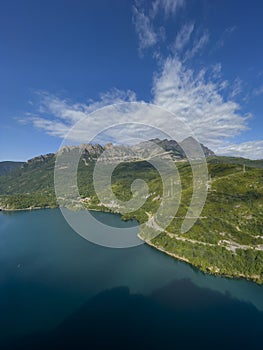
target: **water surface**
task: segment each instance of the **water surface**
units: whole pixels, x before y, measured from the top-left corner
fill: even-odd
[[[252,338],[257,345],[258,326],[263,329],[263,287],[251,282],[217,277],[204,274],[187,264],[178,261],[144,244],[133,248],[117,249],[102,247],[89,242],[78,235],[69,227],[58,209],[47,209],[43,210],[0,213],[0,341],[4,342],[11,338],[18,339],[25,336],[25,348],[29,348],[27,339],[34,339],[34,332],[42,332],[42,344],[52,336],[53,342],[59,349],[58,341],[62,337],[58,330],[74,329],[71,320],[75,318],[74,324],[79,331],[79,324],[96,325],[96,316],[100,320],[98,330],[101,326],[102,319],[114,317],[125,308],[127,317],[120,316],[121,325],[126,324],[139,334],[143,330],[148,332],[148,337],[152,337],[157,331],[151,328],[140,327],[140,322],[130,323],[134,316],[149,322],[149,315],[155,319],[155,327],[167,329],[171,332],[177,327],[179,336],[185,331],[200,335],[200,319],[207,328],[212,322],[228,325],[221,329],[221,338],[228,339],[227,345],[234,347],[229,339],[231,332],[240,332],[243,326],[251,345]],[[119,216],[105,213],[92,213],[99,219],[113,226],[123,227],[134,226],[133,222],[122,222]],[[110,327],[119,320],[115,319],[106,327]],[[175,323],[179,316],[184,323]],[[230,319],[233,328],[230,333]],[[138,229],[134,227],[134,236]],[[240,314],[244,318],[241,324]],[[100,229],[93,226],[92,230]],[[121,299],[123,305],[119,308]],[[82,339],[79,333],[77,339]],[[102,310],[99,305],[104,305]]]

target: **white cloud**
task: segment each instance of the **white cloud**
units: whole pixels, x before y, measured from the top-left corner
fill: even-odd
[[[259,96],[263,94],[263,85],[253,90],[253,95],[255,96]]]
[[[255,159],[263,159],[263,140],[258,140],[260,141],[249,141],[239,144],[228,144],[227,146],[219,147],[216,151],[218,155],[233,156],[239,156],[244,158]]]
[[[155,105],[142,102],[128,102],[122,101],[121,103],[110,105],[105,108],[101,108],[90,114],[83,112],[84,108],[88,110],[93,109],[93,105],[89,105],[73,104],[66,107],[64,103],[57,103],[57,98],[51,96],[43,101],[41,111],[39,116],[31,116],[30,120],[36,127],[46,131],[50,135],[65,138],[64,143],[68,145],[74,143],[87,143],[92,141],[96,136],[95,142],[104,144],[108,142],[112,142],[118,144],[132,144],[158,137],[161,139],[167,138],[176,140],[179,142],[186,138],[193,135],[187,124],[184,123],[176,116]],[[46,111],[52,110],[54,103],[56,104],[55,115],[50,118]],[[178,129],[171,129],[171,125],[178,125]]]
[[[139,47],[140,51],[141,51],[148,48],[153,46],[157,43],[158,37],[158,36],[153,27],[153,25],[150,18],[141,7],[139,7],[133,6],[133,20],[135,27],[136,32],[138,36],[139,42]]]
[[[79,120],[85,116],[85,113],[88,107],[84,105],[76,103],[70,103],[69,101],[60,99],[58,97],[49,94],[45,92],[40,92],[42,93],[38,93],[39,99],[40,97],[40,102],[38,110],[41,114],[45,114],[59,119],[64,121],[66,124],[70,124]]]
[[[180,52],[183,50],[188,43],[190,39],[192,33],[194,29],[194,23],[190,23],[183,26],[177,35],[175,41],[174,45],[174,49],[175,53]]]
[[[38,116],[30,116],[30,120],[36,127],[45,131],[50,135],[64,138],[75,123],[77,126],[71,134],[71,141],[76,142],[87,142],[99,131],[120,123],[139,123],[125,126],[125,131],[120,127],[116,127],[98,136],[96,142],[134,143],[155,137],[165,138],[168,136],[155,129],[148,128],[147,125],[153,125],[169,135],[176,134],[178,142],[189,135],[187,128],[181,131],[182,123],[178,128],[178,122],[182,121],[192,129],[196,138],[220,155],[240,156],[255,159],[263,158],[263,141],[251,141],[240,144],[234,144],[229,141],[233,136],[237,135],[247,128],[247,117],[239,114],[239,105],[232,101],[224,101],[220,93],[221,83],[216,84],[205,79],[205,72],[196,74],[191,70],[185,68],[178,58],[170,57],[164,62],[161,72],[154,77],[153,94],[153,102],[174,114],[175,117],[162,111],[158,108],[153,107],[142,102],[123,106],[119,105],[103,109],[103,107],[116,103],[135,102],[137,97],[133,91],[124,92],[116,89],[102,95],[99,101],[91,101],[87,104],[79,104],[70,102],[45,93],[40,94],[41,100]],[[78,121],[84,118],[85,122],[78,126]]]
[[[64,138],[67,133],[69,130],[69,126],[64,123],[66,122],[51,120],[49,120],[45,118],[42,118],[38,116],[32,116],[31,120],[33,124],[36,128],[44,130],[49,135],[61,138]]]
[[[225,101],[220,94],[221,83],[215,83],[206,79],[206,71],[201,71],[197,74],[187,68],[175,57],[170,57],[165,60],[160,73],[155,76],[153,86],[153,103],[173,113],[175,117],[163,117],[163,112],[149,107],[144,103],[133,105],[127,109],[118,110],[109,108],[103,110],[95,115],[88,115],[98,109],[111,104],[136,101],[136,94],[130,91],[124,92],[116,89],[111,92],[101,95],[100,101],[91,101],[87,104],[77,104],[46,94],[41,95],[42,99],[38,116],[32,116],[31,120],[36,127],[44,130],[51,135],[63,138],[73,125],[84,117],[87,121],[86,129],[89,129],[90,135],[95,134],[98,126],[102,129],[120,123],[134,122],[149,125],[154,125],[169,134],[172,126],[175,130],[178,122],[177,117],[192,129],[196,138],[201,142],[213,149],[222,149],[226,141],[237,135],[247,128],[247,117],[239,114],[239,105],[232,101]],[[117,127],[112,136],[117,143],[131,142],[135,130],[130,127],[125,132]],[[87,133],[82,128],[74,130],[74,141],[87,139]],[[147,131],[145,135],[149,138],[158,136]],[[135,133],[143,133],[139,127]],[[176,131],[179,138],[181,137],[180,133]],[[184,131],[182,137],[187,136]]]
[[[196,74],[191,70],[186,68],[176,57],[168,57],[165,62],[162,70],[160,74],[155,76],[153,89],[154,99],[155,103],[174,113],[185,121],[193,130],[199,141],[213,148],[218,147],[226,140],[238,134],[246,129],[247,116],[242,116],[239,112],[239,105],[231,100],[225,102],[220,93],[221,85],[205,79],[205,71],[203,70]]]
[[[138,38],[139,42],[139,50],[141,54],[144,49],[150,48],[154,46],[160,41],[164,41],[165,37],[165,29],[162,25],[158,27],[154,26],[154,21],[157,14],[164,13],[165,17],[174,16],[181,7],[183,7],[185,0],[155,0],[149,5],[146,1],[140,0],[135,0],[133,7],[133,21]]]
[[[241,79],[240,78],[236,78],[234,81],[230,94],[230,98],[232,99],[241,94],[242,92],[243,83]]]
[[[119,103],[126,101],[133,102],[131,101],[136,101],[136,93],[130,90],[125,91],[114,88],[107,92],[99,94],[100,99],[96,101],[92,100],[89,100],[88,103],[73,103],[69,100],[63,99],[65,100],[60,99],[56,96],[50,94],[46,92],[39,92],[36,94],[40,97],[39,112],[44,113],[48,113],[65,121],[73,122],[77,121],[96,110],[110,104]]]
[[[38,113],[28,115],[27,120],[23,119],[19,122],[32,122],[34,126],[47,132],[49,135],[64,138],[67,133],[74,124],[87,117],[87,115],[108,105],[126,102],[132,102],[136,100],[136,95],[132,90],[124,91],[113,89],[111,91],[101,94],[99,100],[97,101],[90,100],[89,103],[73,103],[68,100],[63,100],[54,95],[49,94],[46,92],[42,92],[38,93],[40,100],[38,109]],[[77,141],[78,136],[76,136]]]
[[[221,77],[222,66],[221,63],[217,63],[213,65],[212,66],[212,77],[215,79],[217,79]]]
[[[154,0],[152,4],[152,16],[154,16],[161,10],[163,10],[165,15],[168,16],[175,15],[180,8],[184,6],[185,2],[185,0]]]
[[[207,45],[209,41],[209,36],[210,38],[208,31],[205,31],[200,37],[196,39],[192,47],[186,51],[184,59],[185,61],[191,59],[199,53],[200,53],[203,48]]]
[[[227,82],[218,80],[216,83],[210,76],[218,76],[221,70],[221,65],[213,66],[210,73],[203,69],[197,73],[185,66],[177,56],[171,56],[164,61],[160,71],[154,78],[152,91],[153,95],[153,103],[173,113],[175,118],[171,119],[167,130],[166,120],[162,120],[161,114],[156,113],[145,108],[145,103],[136,109],[124,113],[114,110],[103,110],[101,115],[96,114],[96,118],[86,116],[94,111],[108,105],[127,101],[132,102],[136,101],[136,96],[134,92],[130,91],[125,92],[115,89],[110,92],[101,94],[99,101],[90,101],[86,104],[72,103],[44,93],[40,95],[41,99],[39,115],[30,118],[35,126],[44,130],[51,135],[63,138],[73,125],[83,118],[87,118],[87,126],[94,134],[100,123],[102,128],[122,122],[136,122],[151,125],[153,121],[162,130],[169,132],[169,128],[176,127],[176,117],[181,120],[192,129],[197,139],[212,149],[227,152],[224,146],[230,139],[247,129],[247,116],[240,114],[240,107],[237,103],[230,100],[224,100],[220,91],[226,87]],[[117,142],[129,142],[132,138],[132,129],[128,129],[125,136],[121,130],[114,130],[114,137]],[[75,130],[74,141],[83,138],[83,130]],[[149,133],[149,138],[154,136]]]

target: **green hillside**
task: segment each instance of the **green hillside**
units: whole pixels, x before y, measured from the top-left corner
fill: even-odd
[[[206,272],[234,277],[242,277],[253,280],[259,283],[263,283],[263,176],[262,161],[246,161],[244,170],[244,159],[240,158],[220,157],[211,156],[208,160],[208,168],[210,177],[207,200],[201,215],[189,232],[181,234],[180,229],[192,196],[192,172],[189,163],[185,161],[177,163],[182,183],[182,194],[181,203],[176,216],[167,228],[156,237],[152,239],[155,229],[149,225],[140,231],[140,237],[158,249],[177,258],[188,262]],[[39,157],[25,164],[8,175],[0,177],[0,208],[5,209],[16,209],[40,207],[53,207],[57,206],[54,190],[54,174],[55,154]],[[116,167],[112,179],[112,189],[118,199],[127,200],[131,198],[131,185],[134,180],[140,178],[145,180],[149,187],[149,196],[142,207],[134,212],[122,216],[124,220],[135,218],[141,223],[146,222],[152,217],[160,205],[163,196],[162,181],[156,169],[146,161],[122,163]],[[79,161],[78,183],[81,200],[89,209],[105,210],[118,212],[118,208],[107,209],[101,206],[93,188],[92,178],[95,160],[83,158]]]
[[[210,163],[209,168],[212,177],[206,203],[201,216],[191,230],[183,235],[180,234],[180,219],[175,219],[168,229],[150,242],[157,247],[186,260],[205,271],[231,276],[240,276],[252,279],[261,283],[263,282],[263,170],[256,168],[248,168],[244,174],[241,167],[225,164],[214,165]],[[181,213],[183,217],[186,211],[182,209]]]
[[[24,162],[8,161],[3,161],[1,162],[0,163],[0,176],[7,175],[16,169],[20,167],[24,164]]]
[[[212,162],[217,163],[233,164],[244,165],[252,167],[263,168],[263,160],[251,160],[246,158],[238,157],[217,156],[212,156],[210,157],[209,158],[209,162],[212,163]]]

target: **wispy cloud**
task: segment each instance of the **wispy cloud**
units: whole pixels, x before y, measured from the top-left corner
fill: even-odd
[[[167,16],[175,15],[179,9],[185,5],[185,0],[154,0],[152,3],[152,17],[156,16],[156,14],[160,11],[164,11],[164,14]]]
[[[240,107],[237,103],[230,100],[224,100],[220,93],[221,88],[220,84],[206,79],[206,70],[199,71],[196,75],[193,70],[185,68],[182,62],[176,57],[168,57],[164,63],[163,67],[160,73],[155,76],[153,89],[154,99],[155,103],[174,113],[188,123],[200,141],[214,148],[220,145],[225,140],[238,134],[247,128],[247,116],[243,116],[239,111]]]
[[[186,0],[153,0],[150,4],[145,1],[141,0],[136,0],[133,6],[133,21],[138,38],[139,44],[139,51],[141,55],[144,50],[150,48],[156,45],[159,41],[163,41],[165,37],[165,31],[164,27],[155,25],[155,17],[160,13],[164,13],[165,17],[175,16],[177,12],[184,4]]]
[[[28,121],[33,123],[36,128],[41,129],[53,136],[64,138],[74,125],[84,118],[86,124],[76,127],[72,136],[72,141],[87,142],[87,136],[95,135],[98,127],[103,129],[116,124],[133,122],[139,124],[135,127],[131,125],[125,127],[125,131],[117,126],[110,135],[106,132],[97,141],[104,142],[108,140],[119,143],[133,143],[139,134],[143,135],[146,140],[155,137],[165,138],[166,135],[156,134],[156,130],[147,129],[141,124],[152,125],[153,119],[158,127],[169,135],[172,124],[176,130],[178,118],[191,128],[198,140],[212,148],[217,154],[242,156],[253,159],[263,158],[263,141],[251,141],[240,144],[229,143],[229,139],[238,134],[247,128],[247,117],[239,114],[239,105],[231,101],[224,101],[217,90],[221,87],[204,79],[206,74],[199,74],[195,76],[194,72],[186,68],[175,58],[167,58],[160,73],[155,76],[153,88],[153,103],[173,113],[175,117],[170,119],[169,125],[166,125],[166,120],[163,116],[162,111],[142,103],[124,110],[112,108],[102,109],[106,106],[117,103],[136,102],[136,95],[131,91],[126,92],[117,90],[102,94],[99,101],[91,101],[87,104],[73,103],[66,100],[62,100],[55,96],[44,93],[39,94],[41,101],[38,114],[29,116]],[[95,116],[91,113],[98,110],[102,112],[95,112]],[[180,131],[176,132],[180,139]]]
[[[169,129],[173,123],[176,129],[176,118],[180,118],[192,130],[199,141],[214,149],[223,146],[225,141],[238,134],[247,128],[247,117],[239,113],[239,105],[232,101],[225,101],[220,94],[221,85],[206,79],[206,70],[196,73],[192,70],[188,69],[174,56],[166,59],[159,73],[155,75],[152,92],[153,96],[152,102],[168,111],[172,112],[175,116],[174,120],[170,120]],[[41,128],[51,135],[63,137],[74,124],[83,118],[87,118],[87,127],[95,131],[98,124],[105,125],[109,122],[113,125],[118,123],[131,121],[151,125],[153,118],[161,130],[169,130],[162,119],[161,115],[147,109],[144,104],[133,110],[129,110],[128,114],[114,110],[104,110],[99,118],[87,117],[91,112],[111,104],[136,101],[136,94],[130,91],[124,92],[116,89],[108,93],[102,94],[99,101],[91,101],[87,104],[78,104],[65,100],[61,100],[54,96],[45,93],[40,95],[41,101],[38,116],[31,116],[30,119],[37,128]],[[116,141],[124,142],[128,135],[121,137],[115,132]],[[82,138],[82,130],[76,129],[75,140]],[[129,136],[131,139],[131,130]]]
[[[232,86],[230,94],[230,98],[232,99],[241,94],[243,89],[243,83],[241,79],[240,78],[236,78],[233,83]]]
[[[143,50],[153,46],[157,43],[158,37],[157,33],[155,31],[150,17],[146,14],[144,9],[137,3],[137,7],[135,4],[133,7],[133,20],[135,27],[136,32],[138,36],[139,44],[139,49],[141,53]]]
[[[19,121],[23,123],[27,122],[32,123],[35,127],[43,130],[50,135],[64,138],[72,127],[81,120],[87,118],[91,113],[109,105],[136,101],[136,95],[132,90],[124,91],[113,89],[111,91],[101,94],[98,101],[91,100],[87,103],[74,103],[69,100],[61,99],[54,95],[44,92],[38,92],[39,102],[37,112],[33,114],[28,114],[27,119],[22,119]],[[76,141],[81,138],[82,130],[79,130],[79,136],[76,132]],[[117,123],[116,119],[115,123]]]
[[[263,94],[263,85],[259,87],[254,89],[253,91],[253,95],[255,96],[259,96]]]
[[[112,100],[110,105],[104,105],[103,101],[92,103],[87,105],[81,104],[71,104],[60,101],[54,96],[49,96],[49,98],[45,95],[38,115],[29,116],[29,121],[36,127],[45,131],[50,135],[62,138],[66,144],[73,143],[78,143],[98,142],[104,144],[108,142],[112,142],[118,144],[132,144],[158,137],[161,138],[173,138],[180,142],[185,138],[190,136],[194,136],[187,124],[182,122],[177,116],[153,104],[149,104],[144,102],[127,100]],[[178,129],[171,130],[171,125],[181,125]],[[97,110],[98,102],[101,107]],[[95,112],[90,113],[91,109]]]
[[[212,78],[217,79],[219,79],[221,77],[222,65],[221,63],[217,63],[213,65],[212,64],[211,70],[211,74]]]
[[[61,138],[64,138],[67,133],[68,132],[70,127],[62,121],[51,120],[37,116],[32,116],[30,119],[34,126],[39,129],[43,130],[49,135]]]
[[[189,49],[187,51],[184,58],[185,61],[190,59],[192,58],[199,53],[200,53],[203,48],[207,45],[209,41],[209,36],[210,38],[208,31],[205,31],[201,36],[196,39],[192,47]]]
[[[237,30],[237,26],[233,25],[235,26],[231,26],[227,28],[226,28],[221,36],[221,38],[217,41],[215,45],[215,49],[219,49],[223,47],[230,36]]]
[[[183,25],[183,26],[177,35],[174,43],[173,48],[175,53],[180,53],[185,47],[189,42],[191,35],[194,29],[194,23],[190,23]]]
[[[251,159],[263,159],[263,140],[258,140],[260,141],[250,141],[239,144],[229,144],[226,146],[220,147],[216,150],[218,155],[233,156],[233,155]]]

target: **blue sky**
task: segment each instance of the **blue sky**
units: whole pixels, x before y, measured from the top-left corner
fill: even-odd
[[[263,140],[262,136],[263,122],[263,26],[262,21],[263,1],[246,1],[172,0],[134,1],[123,0],[107,1],[98,0],[94,1],[9,1],[1,4],[0,19],[0,116],[1,120],[0,147],[0,160],[25,160],[37,155],[56,151],[67,131],[76,121],[97,108],[120,101],[143,101],[156,104],[176,114],[191,126],[200,140],[219,154],[243,156],[253,158],[263,158]]]

